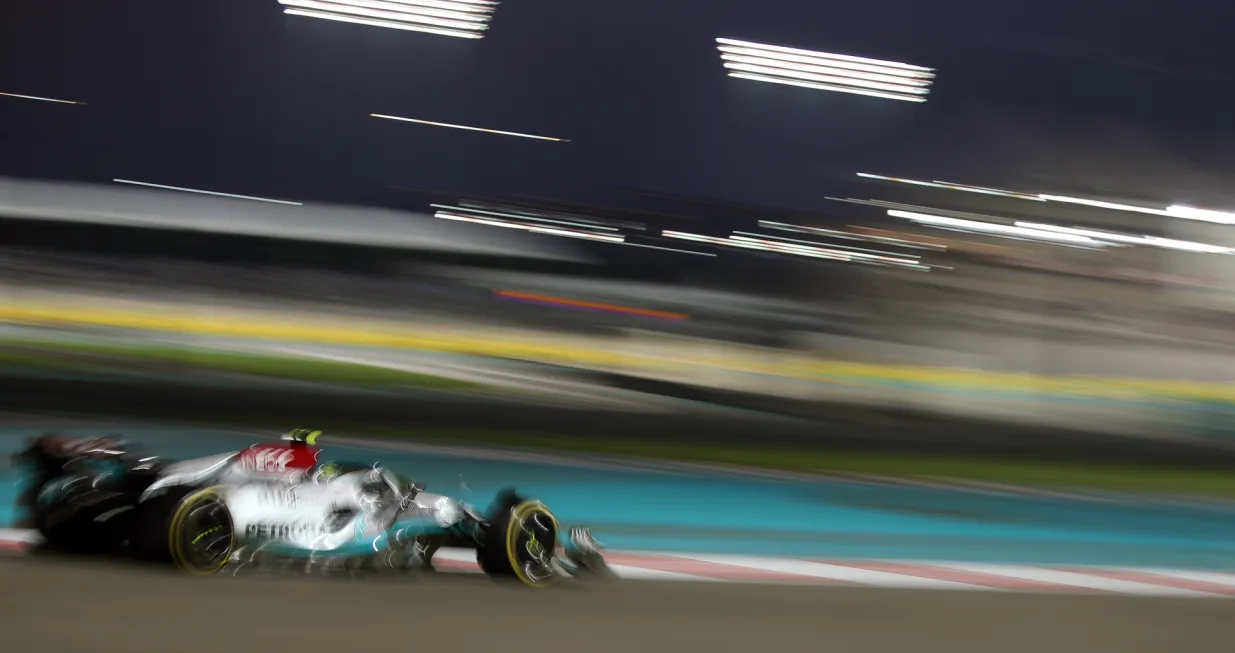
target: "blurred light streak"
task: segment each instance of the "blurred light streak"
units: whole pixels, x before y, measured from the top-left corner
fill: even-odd
[[[1122,211],[1133,212],[1169,217],[1178,217],[1164,210],[1154,209],[1110,202],[1045,194],[1039,194],[1038,197],[1048,201],[1061,202]]]
[[[946,216],[950,218],[957,219],[967,223],[981,225],[996,224],[981,221],[985,219],[992,220],[999,220],[1004,219],[997,216],[961,211],[878,200],[861,200],[850,198],[842,199],[827,196],[827,200],[860,204],[878,207],[886,209],[894,209],[921,215],[929,215],[933,217]],[[983,233],[991,234],[990,230],[983,230]],[[978,228],[972,228],[971,231],[978,231]],[[1029,237],[1023,234],[1022,239]]]
[[[612,229],[611,225],[621,228],[640,230],[647,230],[644,224],[591,217],[556,211],[537,210],[517,206],[491,205],[471,200],[462,199],[458,201],[459,206],[466,210],[486,210],[503,212],[517,216],[537,216],[541,217],[550,216],[557,218],[569,219],[577,223],[582,223],[598,226],[594,228]]]
[[[526,301],[548,305],[633,315],[679,321],[688,319],[690,315],[678,313],[633,307],[569,299],[507,290],[498,290],[493,293],[504,298]]]
[[[457,221],[468,222],[485,225],[523,230],[528,230],[533,227],[529,225],[510,223],[497,220],[489,220],[478,218],[457,215],[438,210],[433,216],[437,218]]]
[[[1222,224],[1235,224],[1235,214],[1232,213],[1191,207],[1178,205],[1173,205],[1167,208],[1167,212],[1175,217],[1211,222]]]
[[[712,244],[731,247],[736,247],[766,251],[777,251],[767,247],[752,243],[733,240],[732,239],[666,230],[661,232],[664,237]],[[847,257],[839,256],[821,256],[821,258],[829,258],[837,260],[848,260]]]
[[[638,243],[626,242],[621,243],[621,244],[634,247],[638,247],[693,255],[716,257],[717,254],[709,252],[703,252],[658,246]]]
[[[624,237],[618,236],[611,236],[572,231],[568,230],[534,226],[529,226],[528,231],[536,233],[588,239],[614,243],[620,243],[624,242]]]
[[[1170,206],[1164,210],[1120,203],[1049,194],[1041,194],[1033,195],[1011,191],[939,181],[923,181],[892,177],[867,173],[855,173],[860,177],[930,187],[955,190],[1043,202],[1068,203],[1099,208],[1167,217],[1204,221],[1222,224],[1235,224],[1235,213],[1202,209],[1177,205]],[[859,201],[857,200],[839,200],[843,201]]]
[[[777,54],[768,56],[785,56],[788,60],[803,61],[815,61],[821,59],[867,66],[870,70],[900,70],[913,74],[933,76],[933,68],[924,67],[908,64],[847,55],[822,52],[789,47],[757,43],[729,38],[716,38],[717,43],[722,46],[746,48]]]
[[[900,100],[916,102],[926,102],[925,98],[903,96],[887,93],[835,86],[809,82],[775,78],[767,76],[736,72],[730,72],[728,76],[736,78],[795,86],[812,89],[862,95],[887,99]]]
[[[997,189],[938,181],[924,181],[878,175],[869,173],[856,173],[859,177],[907,184],[977,193],[1043,202],[1047,201],[1046,199],[1033,195]]]
[[[310,3],[321,5],[341,5],[349,7],[374,9],[394,14],[401,19],[411,15],[411,20],[417,20],[419,16],[442,19],[473,25],[482,25],[488,22],[490,12],[479,6],[459,3],[427,2],[420,0],[279,0],[283,5],[302,6]],[[331,9],[335,11],[347,11],[347,9]]]
[[[839,251],[833,249],[787,243],[772,242],[758,238],[754,238],[747,236],[734,235],[729,237],[737,241],[757,243],[770,248],[783,248],[792,253],[810,253],[835,255],[847,257],[848,260],[880,260],[900,265],[915,265],[916,261],[887,256],[883,256],[845,251]]]
[[[947,250],[946,239],[926,236],[857,225],[848,225],[848,227],[864,237],[871,239],[877,242],[902,243],[915,246],[920,249]],[[910,236],[919,240],[909,240]]]
[[[517,220],[528,220],[573,226],[583,228],[610,231],[619,231],[612,227],[544,218],[527,215],[518,215],[510,213],[483,210],[462,206],[458,207],[436,204],[430,204],[431,208],[490,216],[507,218]]]
[[[666,230],[661,233],[666,237],[731,247],[750,249],[772,253],[786,254],[845,262],[868,264],[877,264],[883,257],[846,252],[822,248],[767,241],[743,236],[732,236],[725,238]],[[894,264],[898,267],[926,270],[931,267],[903,260],[889,259],[888,263]]]
[[[296,9],[286,9],[284,14],[323,19],[368,26],[396,29],[462,38],[478,39],[483,37],[479,34],[393,22],[350,17],[319,12]]]
[[[1086,235],[1102,241],[1101,245],[1105,246],[1117,243],[1129,245],[1137,245],[1201,253],[1226,254],[1235,253],[1233,249],[1214,245],[1150,236],[1137,236],[1097,230],[1087,230],[1023,221],[1019,221],[1016,226],[1063,234]],[[831,200],[885,207],[893,207],[903,209],[920,209],[951,216],[994,217],[979,214],[876,200],[839,199],[828,197]],[[971,231],[979,231],[975,227]],[[1032,237],[1026,234],[1025,238]]]
[[[920,241],[913,241],[867,234],[853,233],[834,230],[796,225],[760,220],[759,226],[766,228],[792,232],[810,234],[840,239],[852,240],[862,242],[877,242],[915,249],[933,249],[938,250],[947,249],[943,246]]]
[[[913,262],[920,258],[912,255],[902,255],[894,253],[877,250],[834,244],[827,244],[748,232],[740,231],[735,231],[734,234],[763,239],[769,239],[799,243],[816,247],[831,249],[840,249],[848,251],[861,252],[894,258],[899,258],[908,262]]]
[[[623,235],[582,232],[524,223],[519,221],[533,221],[608,232],[619,232],[617,228],[592,223],[584,218],[576,218],[582,222],[549,219],[532,214],[536,211],[460,201],[458,207],[441,204],[431,204],[430,207],[437,210],[434,216],[438,218],[513,229],[525,230],[530,232],[586,239],[620,245],[700,256],[716,257],[715,253],[695,251],[647,244],[627,242]],[[568,214],[542,213],[559,217],[575,217]],[[485,206],[489,208],[502,210],[482,210],[474,206]],[[635,225],[631,228],[644,229],[643,225]]]
[[[415,31],[462,38],[482,39],[498,3],[485,0],[279,0],[281,4],[294,8],[285,9],[286,14],[325,19],[377,27]]]
[[[1086,236],[1051,232],[1015,226],[916,213],[892,209],[887,211],[889,216],[904,218],[920,223],[990,234],[1028,238],[1046,241],[1100,247],[1105,243]]]
[[[526,138],[559,142],[570,142],[567,139],[527,134],[522,133],[498,130],[431,121],[381,114],[371,113],[371,117],[400,121],[450,128],[483,132],[504,135]]]
[[[1012,255],[1026,252],[1022,249],[962,239],[933,237],[922,234],[891,231],[869,227],[854,225],[849,226],[854,230],[871,234],[871,238],[885,239],[895,241],[901,238],[879,236],[874,234],[887,234],[915,238],[920,240],[909,242],[916,242],[935,250],[951,250],[975,252],[997,255]]]
[[[429,15],[421,15],[403,11],[390,11],[371,8],[375,5],[381,5],[385,3],[338,0],[337,2],[322,2],[315,0],[280,0],[281,4],[290,6],[339,14],[399,22],[412,21],[435,27],[458,30],[470,30],[483,28],[483,23],[479,24],[473,23],[471,18],[461,18],[446,19]]]
[[[901,73],[887,74],[880,72],[864,72],[850,65],[839,64],[831,62],[826,66],[803,64],[789,64],[769,58],[765,55],[758,56],[756,51],[747,50],[742,53],[722,47],[722,61],[772,69],[774,74],[781,74],[781,70],[792,72],[812,73],[820,75],[875,82],[882,82],[892,85],[889,90],[899,91],[906,86],[920,90],[930,85],[929,80],[915,79],[905,76]]]
[[[851,260],[851,255],[842,252],[838,252],[794,244],[773,242],[749,237],[731,235],[727,240],[746,246],[752,246],[769,251],[787,253],[846,261]]]
[[[892,99],[919,102],[924,102],[935,77],[933,69],[894,62],[757,43],[726,38],[716,38],[722,63],[732,77]]]
[[[1226,212],[1209,210],[1177,205],[1171,206],[1164,210],[1143,207],[1112,202],[1043,194],[1038,196],[1050,201],[1069,203],[1129,212],[1133,212],[1181,219],[1185,219],[1209,222],[1220,224],[1235,224],[1235,214]]]
[[[5,96],[15,98],[41,101],[85,106],[88,103],[35,96],[24,95],[11,93],[0,92],[0,96]]]
[[[1112,242],[1157,247],[1168,249],[1201,253],[1226,254],[1235,254],[1235,249],[1201,243],[1150,236],[1140,236],[1095,230],[1082,229],[1045,224],[1017,221],[1016,226],[1038,230],[1084,236]]]
[[[825,74],[803,70],[784,70],[770,66],[727,62],[723,64],[725,68],[742,72],[773,77],[779,77],[831,85],[848,85],[863,89],[882,91],[893,94],[904,93],[917,95],[926,93],[925,89],[917,88],[910,90],[903,90],[902,86],[898,84],[885,83],[877,80],[863,78],[851,79],[842,75],[830,74]]]
[[[179,187],[136,181],[120,179],[113,179],[113,182],[177,191],[211,195],[231,198],[280,204],[298,206],[302,206],[304,203],[241,195],[195,189]]]
[[[862,200],[851,198],[845,198],[825,197],[826,200],[866,205],[887,209],[897,209],[920,213],[927,212],[932,215],[942,215],[964,219],[1001,219],[996,216],[963,211],[958,211],[934,207],[879,200]]]
[[[889,210],[888,214],[897,217],[906,217],[910,214],[929,217],[908,218],[921,223],[945,226],[941,220],[955,220],[945,224],[951,227],[984,233],[992,233],[1043,240],[1055,240],[1041,235],[1047,233],[1090,238],[1097,245],[1102,246],[1116,244],[1137,245],[1200,253],[1229,254],[1235,253],[1235,249],[1208,244],[1143,235],[1139,236],[1098,230],[1088,230],[1019,220],[1012,226],[968,220],[961,218],[932,215],[900,210]],[[934,211],[940,214],[952,216],[994,217],[964,212],[875,200],[864,200],[827,198],[832,200],[886,207],[894,207]],[[1026,229],[1030,231],[1017,232],[1006,229]]]
[[[454,214],[446,211],[437,211],[433,216],[437,218],[500,227],[518,229],[536,233],[564,236],[596,240],[607,242],[620,243],[624,242],[624,236],[612,236],[605,234],[584,233],[561,229],[555,229],[533,225],[521,224]]]

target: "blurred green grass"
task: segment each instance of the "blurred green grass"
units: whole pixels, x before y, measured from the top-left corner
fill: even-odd
[[[622,440],[558,435],[470,431],[419,431],[369,430],[372,434],[430,442],[519,448],[584,454],[626,456],[686,462],[745,466],[769,470],[829,474],[856,474],[925,480],[950,479],[1060,490],[1065,489],[1223,497],[1235,497],[1235,474],[1223,470],[1176,467],[951,456],[933,456],[844,451],[758,445],[715,445],[672,443],[637,437]]]
[[[257,377],[355,386],[406,387],[447,390],[477,389],[482,386],[467,381],[395,369],[359,364],[274,355],[190,347],[136,343],[131,344],[87,342],[10,341],[0,344],[0,366],[47,371],[78,372],[205,372],[237,374]]]
[[[623,456],[823,474],[855,474],[914,479],[950,479],[1057,489],[1085,489],[1125,492],[1235,497],[1235,474],[1220,470],[1174,467],[949,456],[932,456],[825,450],[817,448],[772,446],[755,443],[716,445],[655,440],[639,433],[623,439],[582,437],[565,434],[471,431],[377,429],[339,425],[338,430],[421,441],[481,446],[496,446],[582,454]],[[8,339],[0,342],[0,367],[56,372],[210,372],[364,387],[406,387],[447,390],[478,390],[483,385],[421,373],[349,363],[165,344]]]

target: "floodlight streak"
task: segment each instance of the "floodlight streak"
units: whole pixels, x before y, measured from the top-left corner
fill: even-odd
[[[716,41],[723,65],[732,77],[777,83],[808,88],[890,99],[923,102],[935,77],[933,69],[894,62],[763,44],[718,37]]]
[[[1167,211],[1134,206],[1102,201],[1051,195],[1047,194],[1039,194],[1040,198],[1049,201],[1069,203],[1108,209],[1142,213],[1167,217],[1180,217]]]
[[[624,237],[620,236],[613,236],[601,234],[596,234],[529,225],[527,230],[533,233],[537,233],[602,241],[606,242],[619,243],[624,242]]]
[[[1157,247],[1199,253],[1228,254],[1235,253],[1235,249],[1202,243],[1150,236],[1137,236],[1096,230],[1072,228],[1040,223],[1024,222],[1017,221],[1016,226],[1030,229],[1090,237],[1101,240],[1120,243]]]
[[[566,139],[535,135],[513,132],[445,123],[373,113],[372,117],[436,126],[505,135],[527,138],[559,142],[570,142]]]
[[[434,214],[436,218],[515,229],[536,233],[579,238],[614,243],[624,243],[624,237],[571,231],[562,229],[556,229],[531,225],[506,222],[459,215],[443,211],[439,211]]]
[[[735,231],[733,238],[744,236],[767,239],[779,240],[832,249],[850,250],[856,252],[863,252],[875,255],[894,257],[893,258],[899,257],[907,261],[910,259],[916,260],[921,257],[910,255],[901,255],[894,253],[877,250],[834,244],[825,244],[808,241],[742,231]]]
[[[448,205],[430,204],[430,208],[440,209],[448,211],[456,211],[519,220],[530,220],[570,226],[574,226],[587,229],[595,229],[607,231],[619,231],[617,228],[566,221],[507,213],[495,212],[463,207],[453,207]]]
[[[489,220],[452,214],[441,211],[437,211],[434,215],[436,218],[456,221],[467,222],[491,226],[523,230],[530,230],[530,225],[517,224],[493,220]]]
[[[785,71],[835,76],[850,79],[857,79],[892,84],[898,89],[926,88],[930,85],[929,81],[916,80],[899,78],[889,75],[848,70],[829,66],[805,65],[790,65],[775,61],[754,57],[748,57],[722,54],[722,60],[731,63],[765,67],[777,71]]]
[[[289,15],[293,15],[330,20],[361,25],[427,33],[446,36],[474,39],[483,38],[483,34],[477,32],[459,31],[437,28],[410,23],[376,20],[291,8],[287,8],[284,13]]]
[[[231,198],[298,206],[304,205],[299,202],[287,201],[218,192],[165,185],[136,181],[120,179],[113,179],[113,182],[151,187],[155,188],[178,191],[219,196]]]
[[[746,242],[757,243],[768,247],[785,248],[792,253],[806,253],[832,255],[858,259],[880,260],[905,265],[914,265],[915,261],[889,256],[884,256],[843,251],[838,251],[833,249],[774,242],[767,241],[760,238],[753,238],[745,236],[731,235],[730,239]]]
[[[853,88],[786,79],[738,72],[729,72],[730,77],[809,88],[813,89],[846,93],[897,100],[916,102],[925,102],[927,98]]]
[[[491,15],[483,9],[471,7],[465,9],[439,8],[432,6],[427,6],[422,3],[411,4],[389,0],[318,0],[323,2],[391,11],[412,17],[417,16],[427,16],[473,22],[486,23],[491,19]],[[280,0],[284,5],[293,3]]]
[[[471,211],[490,210],[514,217],[552,216],[593,228],[616,231],[615,227],[602,226],[607,223],[633,229],[644,229],[642,224],[626,223],[610,220],[601,220],[563,212],[536,210],[517,206],[491,205],[473,200],[461,199],[457,203],[465,210]]]
[[[1173,205],[1167,208],[1167,212],[1174,217],[1225,224],[1235,224],[1235,214],[1207,209],[1201,209],[1192,207],[1177,205]]]
[[[385,11],[374,9],[369,9],[356,5],[346,5],[310,0],[280,0],[280,4],[312,10],[395,22],[405,22],[411,24],[424,24],[442,28],[464,30],[473,30],[484,29],[484,25],[467,22],[463,20],[452,20],[416,15],[404,12]]]
[[[9,93],[0,92],[0,95],[9,97],[57,103],[60,103],[76,105],[85,105],[86,103],[82,102],[72,101],[50,98]]]
[[[840,254],[833,254],[824,252],[806,251],[808,248],[796,248],[784,246],[776,246],[772,243],[754,242],[729,238],[723,238],[666,230],[661,233],[666,237],[748,249],[777,253],[795,254],[815,258],[823,258],[832,260],[851,261],[850,257]]]
[[[924,94],[929,91],[924,88],[915,88],[863,79],[851,78],[782,69],[759,65],[725,62],[724,67],[728,69],[764,75],[786,77],[820,83],[845,84],[895,93],[916,94]]]
[[[801,55],[814,58],[832,59],[857,63],[873,64],[877,66],[903,69],[931,73],[934,69],[908,64],[839,54],[829,53],[750,42],[727,38],[717,38],[716,41],[721,44],[796,55]]]
[[[820,67],[835,70],[847,70],[857,73],[882,75],[904,83],[930,83],[934,75],[879,67],[832,60],[789,56],[746,49],[721,47],[722,58],[745,59],[754,59],[774,65],[791,68],[796,67]]]
[[[688,254],[706,256],[716,257],[716,253],[703,252],[658,246],[644,244],[638,243],[624,242],[620,244],[631,246],[666,251]]]
[[[495,11],[500,2],[485,0],[383,0],[385,1],[405,5],[434,7],[459,11],[479,11],[491,13]]]
[[[1053,241],[1094,246],[1098,246],[1103,243],[1086,236],[1052,232],[1008,225],[968,220],[896,210],[888,210],[888,216],[905,218],[917,222],[939,226],[995,234],[1025,237],[1048,241]]]
[[[1048,201],[1041,197],[1011,191],[938,181],[924,181],[893,177],[868,173],[855,173],[860,177],[906,184],[963,191],[968,192],[1043,202]]]

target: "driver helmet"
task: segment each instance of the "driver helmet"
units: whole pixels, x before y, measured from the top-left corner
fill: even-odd
[[[342,466],[334,462],[328,462],[317,466],[312,475],[311,480],[318,483],[326,483],[335,479],[341,475],[343,471]]]
[[[289,441],[295,444],[301,444],[309,446],[316,446],[316,438],[322,434],[322,431],[318,430],[303,428],[296,428],[284,434],[281,439],[285,441]]]

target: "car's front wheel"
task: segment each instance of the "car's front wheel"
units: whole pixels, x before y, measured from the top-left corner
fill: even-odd
[[[511,495],[493,515],[477,552],[477,559],[482,570],[491,578],[516,580],[530,587],[545,587],[555,584],[561,574],[553,562],[558,540],[558,523],[551,511],[541,502]]]

